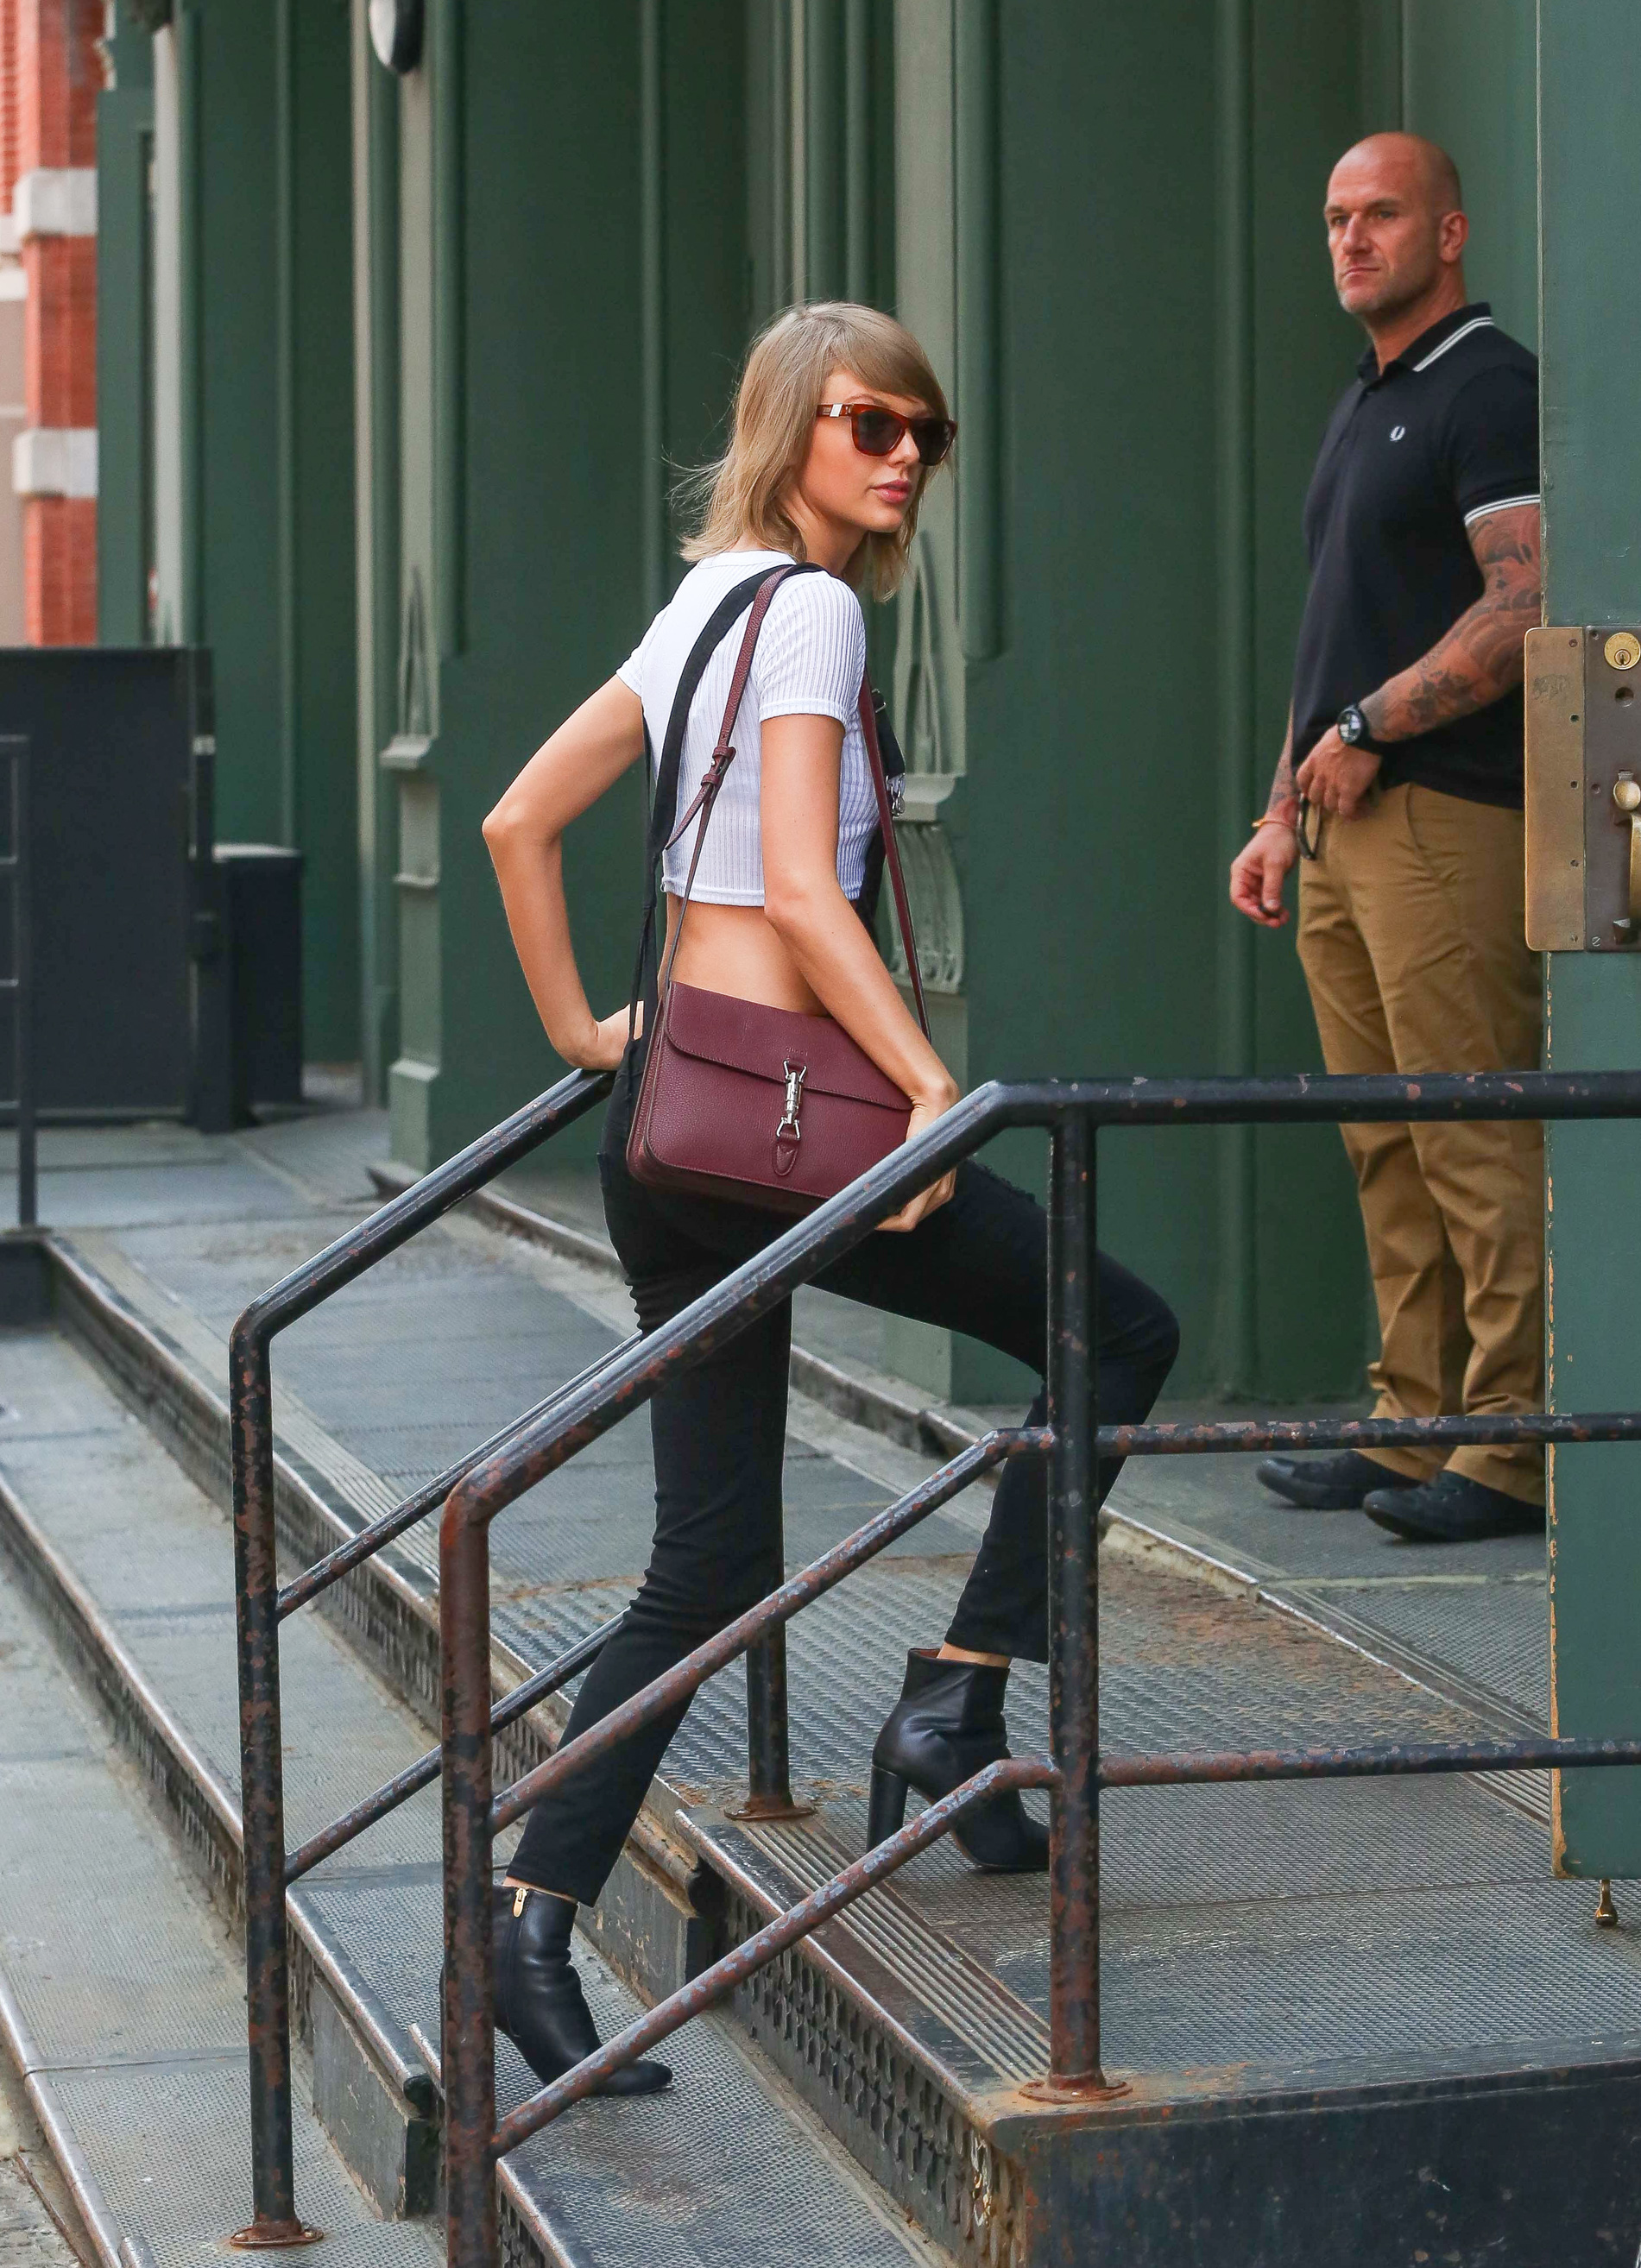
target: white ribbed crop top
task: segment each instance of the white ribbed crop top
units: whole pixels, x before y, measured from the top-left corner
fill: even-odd
[[[873,784],[856,708],[865,665],[865,629],[860,601],[846,584],[827,573],[794,576],[777,591],[765,620],[732,739],[736,753],[713,809],[692,895],[703,902],[738,905],[764,903],[760,821],[760,720],[792,714],[821,714],[843,723],[837,868],[839,885],[851,900],[860,896],[867,852],[878,820]],[[717,555],[694,564],[617,675],[642,701],[653,761],[658,766],[680,674],[710,615],[735,585],[790,562],[788,555],[758,550]],[[716,740],[747,619],[743,610],[717,647],[695,693],[682,749],[676,810],[683,813],[700,785]],[[693,825],[664,859],[663,887],[681,896],[696,841]]]

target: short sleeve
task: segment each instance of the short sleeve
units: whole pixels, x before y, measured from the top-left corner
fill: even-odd
[[[626,660],[618,666],[616,674],[618,680],[642,700],[644,667],[662,616],[658,615],[652,622],[639,644]]]
[[[760,634],[750,677],[761,719],[793,714],[824,714],[846,726],[855,714],[866,662],[865,627],[860,600],[846,584],[828,573],[811,573],[792,578],[777,592]]]
[[[1535,374],[1529,368],[1501,363],[1477,372],[1455,396],[1450,416],[1449,456],[1455,503],[1467,527],[1493,511],[1540,502],[1538,394]]]

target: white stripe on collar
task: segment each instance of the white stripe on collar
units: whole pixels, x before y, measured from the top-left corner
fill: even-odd
[[[1491,315],[1478,315],[1463,325],[1411,367],[1416,373],[1423,372],[1436,360],[1478,328],[1497,327]]]

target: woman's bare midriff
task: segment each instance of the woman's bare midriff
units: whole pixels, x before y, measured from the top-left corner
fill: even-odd
[[[772,1006],[812,1014],[824,1013],[823,1005],[798,969],[785,943],[765,917],[761,907],[718,904],[692,900],[671,974],[682,983]],[[666,897],[669,946],[678,927],[682,901],[669,894]]]

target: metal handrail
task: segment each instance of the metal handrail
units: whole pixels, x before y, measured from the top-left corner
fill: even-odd
[[[502,2123],[489,2146],[492,2164],[591,2092],[614,2072],[634,2060],[691,2019],[723,1999],[787,1949],[955,1827],[966,1809],[1013,1790],[1058,1787],[1061,1773],[1048,1758],[1006,1758],[987,1766],[946,1796],[928,1806],[914,1819],[632,2023],[544,2090],[515,2109]]]
[[[1051,1441],[1046,1428],[993,1430],[741,1616],[521,1778],[492,1802],[491,1832],[498,1835],[542,1798],[639,1730],[689,1700],[707,1679],[867,1562],[981,1476],[1009,1458],[1046,1455]]]
[[[432,1751],[288,1857],[285,1847],[278,1623],[434,1508],[456,1476],[507,1440],[522,1420],[481,1445],[469,1457],[330,1553],[284,1592],[278,1587],[270,1351],[272,1338],[598,1104],[613,1084],[610,1075],[573,1072],[349,1230],[247,1307],[229,1336],[229,1383],[235,1566],[254,2221],[231,2241],[248,2249],[276,2248],[311,2238],[295,2209],[292,2147],[289,1984],[285,1902],[287,1885],[438,1775],[440,1752]],[[587,1665],[609,1629],[565,1653],[499,1705],[498,1722],[510,1721],[533,1705],[520,1694],[552,1691]],[[548,1396],[527,1418],[551,1410],[557,1397]]]
[[[1050,2073],[1034,2088],[1051,2099],[1093,2102],[1127,2090],[1108,2084],[1099,2059],[1098,1794],[1123,1764],[1098,1753],[1097,1454],[1188,1454],[1331,1443],[1629,1440],[1641,1437],[1641,1415],[1499,1418],[1098,1428],[1096,1373],[1095,1138],[1101,1126],[1598,1118],[1641,1116],[1641,1072],[989,1084],[639,1343],[618,1351],[475,1466],[452,1491],[440,1527],[446,1970],[444,1999],[447,2202],[451,2268],[492,2268],[498,2256],[493,2167],[501,2154],[692,2013],[689,1986],[495,2127],[491,1898],[492,1834],[551,1786],[662,1712],[669,1681],[688,1672],[695,1684],[831,1583],[787,1602],[789,1584],[492,1804],[488,1523],[509,1504],[652,1396],[661,1383],[706,1359],[876,1226],[913,1194],[1005,1127],[1045,1126],[1051,1136],[1048,1410],[1052,1779],[1051,1874]],[[1309,1777],[1635,1763],[1641,1743],[1527,1742],[1428,1751],[1320,1750],[1268,1756],[1129,1760],[1159,1785],[1170,1778]],[[868,1868],[899,1845],[896,1837],[858,1864]],[[790,1915],[789,1944],[816,1924]],[[694,1984],[731,1978],[721,1962]]]
[[[443,1760],[437,1744],[410,1766],[381,1785],[373,1793],[285,1857],[284,1881],[287,1888],[439,1776]],[[492,1729],[499,1732],[591,1666],[625,1616],[616,1616],[513,1690],[492,1712]]]

